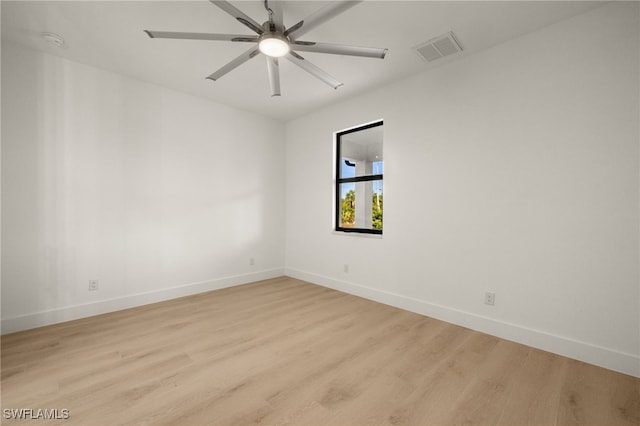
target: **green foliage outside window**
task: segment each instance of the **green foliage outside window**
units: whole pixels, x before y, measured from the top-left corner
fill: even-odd
[[[346,193],[345,197],[341,199],[341,226],[348,228],[354,227],[355,223],[355,190],[351,190]],[[381,230],[383,229],[383,224],[382,220],[383,214],[383,196],[373,192],[372,197],[372,229]]]
[[[382,230],[383,228],[382,224],[383,208],[383,196],[373,192],[372,199],[372,228],[378,230]]]
[[[355,220],[355,194],[354,190],[349,190],[345,196],[341,201],[342,227],[353,227]]]

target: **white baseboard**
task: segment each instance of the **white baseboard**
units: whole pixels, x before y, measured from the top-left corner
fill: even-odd
[[[213,279],[145,293],[141,293],[84,304],[71,306],[2,319],[1,324],[1,333],[5,334],[82,318],[163,301],[205,292],[277,277],[284,275],[284,268],[276,268],[257,272]]]
[[[636,355],[622,352],[592,344],[511,323],[506,322],[409,297],[356,284],[292,268],[285,268],[285,275],[392,306],[441,320],[543,350],[640,378],[640,357]]]

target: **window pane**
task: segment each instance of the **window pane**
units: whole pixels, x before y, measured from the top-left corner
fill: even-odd
[[[346,228],[353,228],[355,225],[355,183],[339,184],[340,191],[339,220],[340,220],[339,227]]]
[[[382,150],[383,140],[382,126],[376,126],[367,129],[345,134],[340,136],[340,178],[356,177],[377,174],[382,174],[383,156]]]
[[[339,214],[339,227],[344,228],[353,228],[375,230],[383,230],[383,189],[382,180],[339,184],[340,197]]]

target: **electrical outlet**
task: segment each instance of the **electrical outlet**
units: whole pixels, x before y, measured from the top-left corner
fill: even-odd
[[[495,303],[495,293],[491,292],[485,292],[485,298],[484,303],[487,305],[494,305]]]
[[[99,289],[98,280],[89,280],[88,290],[91,291],[96,291]]]
[[[343,272],[345,273],[349,273],[349,266],[348,264],[344,264],[343,267]]]
[[[255,264],[255,260],[252,256],[249,260],[249,264],[250,266],[254,266]]]

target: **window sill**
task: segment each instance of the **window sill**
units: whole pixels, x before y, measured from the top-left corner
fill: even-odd
[[[352,237],[356,237],[374,239],[382,239],[384,235],[380,234],[374,234],[355,232],[348,232],[332,230],[332,234],[335,235],[345,236]]]

